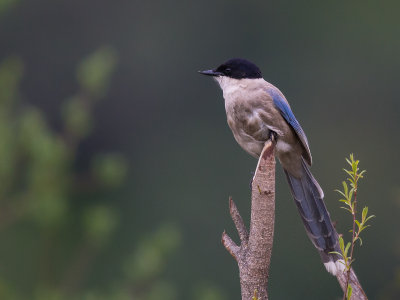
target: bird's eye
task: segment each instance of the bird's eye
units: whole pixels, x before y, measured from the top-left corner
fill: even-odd
[[[225,73],[229,74],[231,71],[231,69],[230,68],[226,68],[225,71]]]

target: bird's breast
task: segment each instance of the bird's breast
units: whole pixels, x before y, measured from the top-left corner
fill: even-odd
[[[258,107],[251,99],[253,99],[251,94],[244,95],[241,91],[236,91],[238,92],[224,93],[226,114],[227,114],[227,120],[228,124],[231,129],[236,140],[243,149],[254,157],[258,157],[262,150],[264,143],[269,137],[270,131],[267,123],[262,120],[261,115],[268,113],[262,107]]]

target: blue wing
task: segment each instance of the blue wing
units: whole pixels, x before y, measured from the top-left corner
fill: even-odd
[[[293,128],[302,143],[308,157],[305,157],[306,161],[308,161],[310,165],[312,161],[311,154],[307,138],[300,124],[295,117],[288,104],[278,92],[272,89],[268,91],[272,98],[273,102],[289,125]]]

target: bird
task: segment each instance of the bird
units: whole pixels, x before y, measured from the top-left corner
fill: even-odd
[[[344,270],[344,265],[341,257],[337,254],[340,250],[337,234],[323,199],[325,194],[310,170],[312,163],[312,158],[308,140],[304,131],[294,115],[290,106],[282,92],[272,84],[263,79],[261,71],[254,63],[242,58],[234,58],[225,62],[214,69],[199,71],[201,74],[213,77],[222,89],[228,125],[231,130],[236,141],[244,150],[255,158],[259,158],[265,143],[270,139],[275,141],[276,156],[284,170],[291,192],[308,236],[313,244],[317,249],[328,272],[335,275]]]

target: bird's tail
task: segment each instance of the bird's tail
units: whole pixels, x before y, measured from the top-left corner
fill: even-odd
[[[324,194],[318,183],[312,175],[306,162],[302,158],[302,173],[301,177],[295,177],[285,170],[286,176],[294,199],[307,233],[312,242],[319,252],[322,260],[328,272],[334,275],[343,270],[344,266],[338,255],[331,253],[333,251],[339,251],[338,239],[338,235],[332,224],[330,217],[323,200]]]

